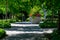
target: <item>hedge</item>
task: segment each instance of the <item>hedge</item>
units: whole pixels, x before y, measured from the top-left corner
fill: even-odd
[[[9,20],[0,20],[0,28],[11,28],[10,23],[12,23],[16,21],[12,19],[7,19]]]
[[[43,22],[45,23],[41,23],[39,24],[41,28],[57,28],[57,22],[47,21]]]

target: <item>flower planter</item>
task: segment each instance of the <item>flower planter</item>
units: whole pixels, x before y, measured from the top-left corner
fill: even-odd
[[[40,17],[36,17],[32,19],[32,23],[39,24],[41,20]]]

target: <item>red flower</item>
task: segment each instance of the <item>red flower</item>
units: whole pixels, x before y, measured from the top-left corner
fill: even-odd
[[[41,16],[41,14],[37,14],[34,16],[39,17]]]

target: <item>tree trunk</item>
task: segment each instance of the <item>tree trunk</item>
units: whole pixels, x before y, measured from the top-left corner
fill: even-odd
[[[12,19],[14,19],[14,15],[12,13]]]
[[[6,12],[5,19],[7,19],[7,13],[8,9],[7,11],[8,7],[8,0],[6,0]]]
[[[51,20],[53,24],[54,18],[54,10],[52,13],[52,19]]]
[[[58,32],[60,35],[60,8],[58,11]]]

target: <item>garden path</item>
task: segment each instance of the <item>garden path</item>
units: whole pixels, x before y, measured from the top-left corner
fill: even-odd
[[[7,29],[5,29],[6,33],[8,36],[2,40],[43,40],[41,37],[45,36],[42,34],[47,33],[52,33],[53,32],[53,28],[51,29],[42,29],[38,26],[32,26],[34,27],[31,26],[27,27],[29,26],[22,27],[17,27],[17,26]]]

